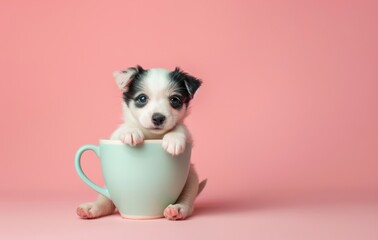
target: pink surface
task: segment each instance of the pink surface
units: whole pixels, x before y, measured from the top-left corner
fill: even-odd
[[[0,1],[0,63],[1,67],[0,94],[1,119],[0,124],[0,181],[1,199],[10,205],[2,205],[0,220],[6,224],[0,235],[16,233],[25,236],[39,226],[47,237],[59,232],[62,224],[66,234],[84,236],[85,232],[76,233],[82,229],[95,229],[91,236],[104,236],[118,226],[124,234],[131,227],[135,233],[149,226],[158,231],[178,231],[182,236],[187,229],[205,229],[226,227],[230,234],[235,232],[255,236],[265,224],[271,226],[268,237],[274,238],[273,232],[277,230],[290,239],[298,223],[311,233],[316,231],[312,224],[323,223],[316,234],[325,234],[328,226],[343,227],[336,223],[347,217],[348,231],[364,232],[374,218],[369,212],[377,213],[378,177],[378,44],[378,3],[373,1],[134,1]],[[112,71],[139,64],[146,68],[155,67],[173,68],[177,66],[205,81],[192,104],[192,112],[186,121],[195,138],[193,160],[202,178],[209,178],[208,185],[198,202],[204,210],[188,223],[170,223],[159,220],[151,222],[126,222],[114,216],[98,221],[79,221],[74,214],[77,203],[93,199],[95,195],[76,175],[73,163],[74,152],[83,144],[97,143],[99,138],[108,137],[120,122],[121,110],[121,95],[112,78]],[[295,202],[303,198],[324,199],[350,199],[354,204],[345,206],[331,203],[329,208],[321,206],[321,215],[313,220],[313,214],[300,213],[296,219],[288,207],[268,209],[268,214],[257,209],[248,202],[259,198],[263,202]],[[98,160],[88,153],[83,165],[91,177],[102,183]],[[235,200],[231,205],[247,202],[248,209],[228,208],[221,201],[230,197]],[[28,223],[33,224],[18,231],[10,231]],[[51,201],[69,199],[71,204]],[[330,220],[334,210],[340,214]],[[378,237],[377,232],[372,231],[370,236]]]
[[[37,239],[41,240],[60,239],[178,239],[186,240],[197,239],[238,239],[242,240],[259,239],[330,240],[338,239],[349,240],[361,239],[368,240],[376,240],[378,235],[378,204],[369,201],[359,202],[342,202],[338,201],[325,204],[281,204],[277,204],[264,200],[260,202],[256,200],[235,206],[235,202],[216,199],[210,200],[201,199],[194,216],[187,220],[172,222],[164,219],[148,220],[133,220],[123,219],[118,215],[114,215],[95,220],[81,220],[71,211],[76,205],[75,201],[13,202],[1,202],[0,233],[1,239]]]

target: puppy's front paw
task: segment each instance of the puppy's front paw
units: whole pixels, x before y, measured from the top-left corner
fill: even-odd
[[[172,155],[178,155],[184,152],[186,143],[186,138],[184,134],[180,133],[169,133],[165,135],[163,139],[163,147],[166,151]]]
[[[144,140],[144,136],[141,130],[136,128],[132,128],[134,129],[128,129],[123,131],[119,136],[119,140],[120,140],[124,143],[129,145],[134,146],[143,142]]]

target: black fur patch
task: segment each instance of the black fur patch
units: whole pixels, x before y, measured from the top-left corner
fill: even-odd
[[[129,102],[135,97],[136,93],[142,90],[142,86],[141,88],[143,76],[149,70],[145,70],[140,66],[139,65],[135,68],[132,69],[136,71],[136,73],[131,77],[134,79],[132,79],[127,91],[123,92],[123,98],[126,104],[129,105]]]
[[[181,68],[176,67],[174,71],[170,72],[170,74],[169,75],[171,79],[170,86],[173,91],[181,96],[182,100],[183,104],[184,102],[186,106],[188,106],[190,101],[193,97],[198,88],[202,85],[202,81],[188,74],[180,69]]]

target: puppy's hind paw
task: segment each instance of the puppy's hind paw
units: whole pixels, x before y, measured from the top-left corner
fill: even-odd
[[[100,209],[93,203],[83,203],[85,204],[81,204],[77,209],[76,212],[79,217],[85,219],[91,219],[99,217],[101,215],[100,213]]]
[[[190,209],[189,207],[182,204],[176,204],[172,205],[171,203],[164,211],[164,215],[166,219],[171,220],[182,220],[188,217],[191,213]]]
[[[81,218],[84,219],[92,219],[97,218],[108,215],[114,213],[115,208],[113,204],[99,204],[95,202],[87,202],[89,203],[84,203],[79,205],[79,206],[76,210],[77,215]]]

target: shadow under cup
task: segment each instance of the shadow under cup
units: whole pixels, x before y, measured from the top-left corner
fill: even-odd
[[[98,146],[92,145],[83,145],[77,152],[75,158],[75,164],[76,170],[81,179],[90,187],[97,192],[111,199],[123,217],[135,219],[147,219],[163,217],[163,210],[170,204],[175,203],[181,192],[185,184],[190,168],[191,145],[187,145],[184,153],[177,156],[173,156],[167,153],[162,147],[162,140],[145,140],[144,143],[134,147],[124,144],[121,141],[101,139]],[[101,161],[101,167],[105,183],[105,187],[100,187],[88,178],[82,169],[81,164],[81,155],[88,150],[94,151]]]

